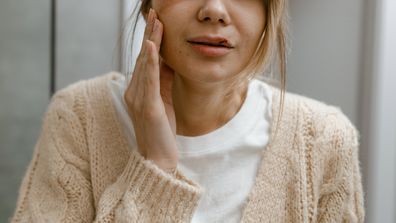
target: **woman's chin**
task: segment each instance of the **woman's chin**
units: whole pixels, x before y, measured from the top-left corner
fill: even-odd
[[[180,76],[184,79],[199,82],[210,83],[219,82],[223,82],[227,80],[231,79],[232,76],[235,76],[236,71],[225,69],[220,66],[213,66],[213,64],[211,65],[194,65],[179,67],[170,65],[170,67],[174,70],[176,74]]]

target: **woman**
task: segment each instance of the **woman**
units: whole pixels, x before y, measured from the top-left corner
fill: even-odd
[[[363,222],[364,215],[362,186],[358,158],[357,132],[351,123],[338,109],[301,96],[284,93],[285,57],[285,30],[286,2],[282,0],[142,0],[140,10],[147,22],[141,52],[136,62],[131,81],[115,73],[76,83],[60,91],[53,97],[45,117],[42,132],[36,146],[34,156],[23,182],[13,222],[318,222]],[[274,56],[278,54],[282,84],[280,90],[254,78],[259,73],[266,69]]]

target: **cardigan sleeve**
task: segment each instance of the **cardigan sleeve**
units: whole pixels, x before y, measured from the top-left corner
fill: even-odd
[[[324,177],[324,182],[320,190],[318,209],[318,222],[324,223],[331,222],[356,222],[360,223],[364,222],[364,199],[361,178],[361,172],[359,163],[358,152],[359,147],[357,130],[343,114],[340,112],[328,119],[327,126],[324,134],[330,136],[330,141],[329,143],[331,152],[329,155]]]
[[[44,118],[42,130],[34,150],[33,157],[23,180],[20,190],[16,209],[11,222],[15,223],[20,222],[101,222],[189,222],[197,206],[203,189],[198,185],[186,177],[178,170],[175,175],[167,173],[155,165],[152,161],[144,159],[136,150],[132,151],[125,167],[115,182],[107,186],[100,196],[98,204],[95,205],[91,180],[89,150],[87,141],[83,102],[74,98],[77,92],[63,91],[55,95],[48,108]]]
[[[98,211],[95,222],[99,223],[110,222],[137,222],[141,223],[156,222],[190,222],[197,206],[203,190],[200,186],[187,178],[178,170],[175,176],[164,171],[155,165],[152,161],[144,159],[138,152],[132,152],[128,162],[122,174],[118,177],[117,181],[108,187],[100,198]]]
[[[40,135],[34,149],[33,157],[23,179],[15,212],[11,222],[92,222],[94,216],[94,212],[92,190],[90,179],[87,145],[84,132],[79,117],[73,112],[73,108],[66,99],[58,94],[53,97],[44,117],[43,124]]]

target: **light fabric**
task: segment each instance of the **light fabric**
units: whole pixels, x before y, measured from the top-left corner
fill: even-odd
[[[204,193],[204,189],[196,182],[188,177],[179,169],[175,175],[168,174],[156,166],[152,161],[146,160],[129,144],[113,103],[109,81],[119,78],[119,73],[111,73],[88,80],[80,81],[57,92],[52,98],[44,118],[40,135],[34,150],[33,157],[22,183],[16,209],[11,222],[154,222],[190,222]],[[285,95],[281,116],[279,103],[281,95],[278,89],[273,88],[271,130],[268,144],[261,154],[261,159],[255,180],[242,211],[241,222],[364,222],[363,196],[360,167],[358,157],[358,135],[356,129],[339,109],[305,97],[289,93]]]
[[[195,137],[177,136],[179,155],[178,169],[191,179],[203,187],[205,191],[202,196],[192,219],[193,223],[213,223],[218,222],[237,223],[241,220],[242,211],[257,174],[262,152],[265,148],[269,140],[271,115],[271,104],[272,96],[270,87],[261,81],[255,79],[250,82],[245,101],[235,116],[223,126],[205,135]],[[131,119],[128,114],[126,105],[123,99],[126,83],[124,76],[120,77],[109,82],[112,90],[113,102],[131,147],[137,148],[135,136]]]

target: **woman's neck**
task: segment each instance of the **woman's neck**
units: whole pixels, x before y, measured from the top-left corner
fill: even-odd
[[[235,116],[235,115],[240,109],[245,99],[247,90],[247,83],[239,87],[240,90],[232,89],[233,93],[225,98],[224,93],[227,89],[228,84],[223,82],[210,84],[193,82],[184,80],[179,76],[175,75],[173,86],[173,101],[176,118],[177,127],[176,132],[178,135],[191,136],[196,136],[208,133],[222,126]]]

